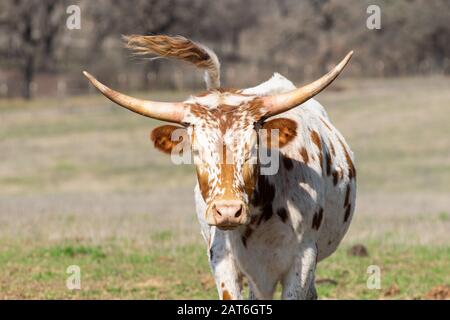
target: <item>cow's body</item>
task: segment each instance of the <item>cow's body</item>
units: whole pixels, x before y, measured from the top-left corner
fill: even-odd
[[[353,165],[353,155],[341,134],[331,125],[324,109],[317,101],[311,99],[302,105],[276,116],[294,120],[298,125],[296,138],[280,150],[281,154],[280,168],[276,175],[260,176],[256,191],[262,199],[251,205],[252,222],[247,226],[243,226],[231,231],[223,231],[207,224],[205,220],[206,205],[201,195],[198,184],[195,190],[196,209],[202,232],[208,246],[208,254],[220,296],[224,299],[241,299],[242,276],[246,277],[250,283],[252,297],[264,299],[271,298],[277,283],[281,281],[283,288],[283,298],[315,298],[314,277],[316,263],[334,252],[347,230],[352,217],[356,193],[355,172]],[[243,93],[262,96],[292,90],[294,84],[277,74],[268,81],[254,88],[244,90]]]
[[[271,299],[277,283],[282,282],[284,299],[315,298],[314,275],[317,262],[334,252],[347,230],[355,207],[356,177],[352,153],[341,135],[331,124],[323,107],[311,98],[329,85],[341,72],[352,56],[352,51],[331,71],[317,80],[298,89],[288,80],[277,73],[268,81],[252,88],[241,90],[227,90],[220,87],[220,63],[214,52],[203,45],[182,37],[155,36],[129,36],[127,45],[138,54],[150,54],[184,60],[204,70],[208,92],[194,95],[182,102],[161,102],[137,99],[120,93],[105,86],[88,73],[84,73],[97,89],[114,102],[141,115],[178,124],[161,126],[152,130],[151,139],[159,150],[174,155],[191,153],[195,163],[198,183],[195,189],[196,208],[202,232],[208,246],[208,254],[220,297],[224,299],[241,299],[243,277],[249,280],[250,298]],[[272,172],[265,170],[264,149],[274,156],[270,165]]]

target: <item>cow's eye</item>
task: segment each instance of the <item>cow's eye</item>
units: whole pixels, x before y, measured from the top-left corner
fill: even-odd
[[[246,154],[245,159],[246,162],[250,160],[255,158],[257,155],[258,149],[258,145],[255,143],[254,142],[251,146],[251,147]]]

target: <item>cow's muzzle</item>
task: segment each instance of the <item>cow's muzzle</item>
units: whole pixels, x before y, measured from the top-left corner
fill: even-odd
[[[209,225],[216,226],[220,229],[225,230],[231,230],[241,225],[244,225],[249,223],[248,207],[243,201],[239,200],[216,200],[211,204],[207,210],[206,219]]]

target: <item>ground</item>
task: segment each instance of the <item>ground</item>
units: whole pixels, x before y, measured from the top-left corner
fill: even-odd
[[[38,99],[28,103],[21,100],[0,100],[0,298],[61,298],[216,299],[217,295],[207,262],[206,253],[194,213],[193,188],[196,179],[191,166],[174,166],[168,157],[154,150],[149,140],[149,133],[159,122],[144,118],[117,107],[102,97],[96,94],[81,97]],[[333,123],[344,135],[355,153],[358,176],[357,208],[349,232],[337,252],[318,265],[317,284],[320,299],[382,299],[449,298],[450,264],[450,149],[448,108],[450,104],[450,78],[433,78],[339,80],[333,87],[318,96],[318,100],[325,106]],[[70,264],[81,267],[81,290],[68,290],[66,286],[67,268]],[[369,289],[367,268],[373,264],[380,268],[381,289]],[[165,100],[181,100],[187,93],[160,92],[153,94],[136,93],[137,96]],[[367,248],[368,256],[362,257],[348,254],[354,244],[361,244]]]

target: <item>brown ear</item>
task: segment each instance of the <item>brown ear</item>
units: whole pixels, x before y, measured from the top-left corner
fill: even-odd
[[[150,137],[153,142],[155,147],[159,150],[167,154],[171,154],[173,148],[181,143],[187,143],[187,132],[183,127],[170,125],[163,125],[152,130]]]
[[[296,137],[297,133],[297,125],[295,121],[285,118],[278,118],[271,120],[267,121],[262,125],[262,129],[264,129],[261,134],[262,142],[266,144],[269,149],[272,145],[271,138],[271,130],[278,129],[279,136],[278,145],[280,148],[286,145]]]

